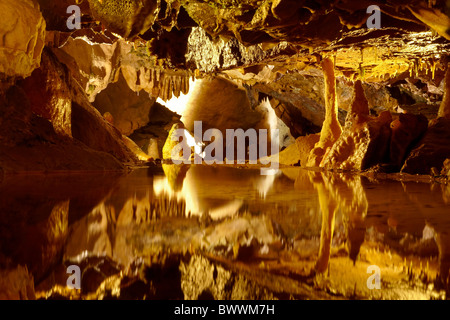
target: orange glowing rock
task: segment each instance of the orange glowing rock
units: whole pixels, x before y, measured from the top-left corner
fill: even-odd
[[[321,166],[330,169],[353,170],[361,171],[386,160],[391,132],[389,126],[392,120],[391,114],[387,111],[383,112],[377,117],[373,117],[369,116],[369,111],[368,104],[360,81],[355,82],[355,97],[346,120],[344,130],[339,138],[322,160]]]
[[[296,139],[296,143],[300,156],[300,165],[305,167],[306,166],[307,166],[308,157],[311,151],[314,147],[316,143],[318,143],[320,139],[320,135],[318,134],[312,134],[305,136],[301,136]]]
[[[338,110],[336,88],[336,81],[334,71],[334,62],[329,58],[325,58],[322,63],[323,73],[324,71],[325,89],[325,107],[326,111],[319,142],[316,144],[314,149],[310,153],[307,164],[308,167],[316,167],[320,165],[322,160],[326,155],[329,150],[338,139],[342,133],[342,129],[338,120]]]
[[[33,1],[29,0],[17,0],[13,1],[7,0],[0,0],[0,10],[2,13],[2,19],[0,19],[0,36],[2,40],[0,42],[0,74],[4,74],[9,77],[19,76],[26,77],[30,75],[33,70],[39,67],[41,58],[41,54],[45,43],[45,34],[46,24],[37,4]]]

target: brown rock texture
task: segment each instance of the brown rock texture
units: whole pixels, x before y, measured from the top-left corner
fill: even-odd
[[[318,143],[320,139],[320,135],[318,134],[313,134],[305,136],[301,136],[296,139],[296,144],[299,151],[300,157],[300,165],[304,167],[308,166],[307,165],[308,158],[311,151],[314,147],[316,143]]]
[[[107,111],[113,118],[114,126],[124,135],[129,136],[136,130],[148,124],[150,111],[156,99],[150,97],[148,93],[143,90],[137,93],[130,89],[122,75],[120,75],[118,82],[112,83],[104,90],[97,95],[93,104],[103,116]]]
[[[45,43],[45,35],[46,23],[40,12],[38,3],[33,0],[18,0],[16,1],[0,0],[0,12],[2,12],[2,18],[0,22],[0,73],[7,77],[26,77],[30,75],[33,70],[39,67],[41,54]]]
[[[377,117],[371,117],[362,123],[347,123],[341,136],[328,153],[323,160],[321,165],[328,169],[354,170],[359,171],[367,169],[377,164],[386,162],[388,155],[389,147],[389,143],[391,135],[390,125],[392,118],[389,112],[383,112]]]
[[[390,112],[382,112],[379,117],[370,117],[368,105],[360,80],[355,83],[355,95],[342,134],[333,146],[328,154],[324,158],[321,165],[329,169],[356,170],[364,170],[374,165],[384,161],[386,157],[391,134],[389,125],[392,120]]]
[[[108,29],[125,37],[132,37],[145,32],[152,26],[159,12],[159,8],[160,0],[154,0],[132,1],[122,0],[89,0],[90,8],[94,17],[102,22]]]
[[[33,276],[28,273],[27,267],[19,266],[17,268],[13,269],[0,270],[0,300],[32,300],[36,299],[35,294],[34,285],[34,281]]]
[[[59,170],[123,170],[124,163],[132,164],[137,161],[136,156],[127,148],[122,139],[120,132],[107,122],[89,102],[83,91],[71,77],[50,50],[46,50],[43,54],[42,67],[34,72],[31,77],[6,90],[1,96],[1,107],[3,111],[0,115],[0,165],[4,171],[36,171]]]
[[[431,174],[432,168],[436,168],[438,173],[441,171],[444,161],[448,158],[450,158],[450,146],[448,142],[450,138],[450,119],[441,117],[434,120],[430,121],[427,131],[423,137],[412,150],[405,162],[401,170],[403,172],[413,174]]]
[[[42,58],[41,67],[35,70],[30,77],[26,78],[22,83],[22,87],[26,93],[31,107],[32,112],[43,117],[51,122],[56,133],[72,137],[71,120],[71,95],[67,83],[69,76],[64,69],[59,66],[59,62],[51,55],[47,54],[43,54]]]
[[[399,114],[398,119],[394,120],[391,124],[392,135],[390,145],[390,163],[398,170],[402,166],[406,156],[414,144],[423,136],[427,129],[428,125],[428,121],[424,115],[414,115],[406,113],[407,114]]]

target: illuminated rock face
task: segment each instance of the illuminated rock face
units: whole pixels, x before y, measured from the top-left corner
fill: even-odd
[[[363,90],[361,82],[357,81],[355,84],[355,96],[350,108],[342,134],[322,161],[321,165],[328,169],[357,170],[364,170],[378,163],[382,162],[386,159],[391,132],[390,133],[389,125],[392,120],[390,113],[386,112],[381,113],[379,117],[370,117],[368,103]]]
[[[42,67],[34,71],[30,77],[26,78],[23,82],[23,87],[28,97],[32,111],[36,114],[40,115],[52,123],[55,132],[71,137],[72,136],[71,119],[71,100],[70,91],[67,85],[68,75],[63,73],[58,72],[58,63],[53,55],[45,53],[42,57]]]
[[[65,70],[54,55],[49,51],[44,51],[41,69],[35,71],[31,77],[19,82],[14,86],[2,93],[0,103],[3,112],[0,116],[0,166],[6,171],[88,170],[120,170],[124,168],[124,163],[133,164],[138,160],[122,140],[120,132],[107,122],[89,102],[82,89],[66,74]]]
[[[18,0],[16,1],[0,0],[0,12],[2,12],[2,18],[0,24],[0,61],[0,73],[8,77],[25,77],[30,75],[33,70],[39,67],[41,55],[45,41],[45,31],[46,25],[39,9],[39,5],[33,0]]]
[[[102,22],[108,29],[125,37],[132,37],[147,31],[153,24],[159,11],[159,0],[130,1],[128,0],[89,0],[91,11],[94,17]]]
[[[74,78],[78,81],[85,91],[89,98],[90,102],[94,101],[97,94],[106,88],[109,83],[113,81],[116,75],[116,71],[119,66],[119,49],[120,43],[116,42],[112,44],[92,44],[84,38],[76,38],[78,39],[69,38],[63,47],[54,49],[58,57],[71,71]]]
[[[337,104],[336,83],[334,72],[334,65],[330,58],[326,58],[322,63],[325,81],[325,119],[322,128],[319,141],[311,152],[306,166],[313,167],[319,166],[329,150],[338,139],[342,132],[342,130],[337,117],[338,108]]]
[[[103,116],[107,111],[112,115],[114,126],[124,135],[128,136],[138,129],[148,124],[150,111],[155,100],[150,97],[147,92],[143,91],[136,93],[131,90],[122,76],[120,76],[119,81],[111,84],[104,90],[98,94],[94,103],[93,104]]]
[[[322,165],[328,169],[354,170],[358,171],[367,169],[377,164],[385,161],[388,154],[388,149],[391,133],[389,128],[392,118],[389,112],[384,112],[377,118],[372,117],[361,123],[350,123],[344,127],[343,133],[323,160]]]
[[[186,129],[192,132],[194,131],[194,121],[203,121],[203,130],[215,128],[221,131],[225,137],[226,129],[233,129],[241,128],[245,130],[251,128],[258,129],[262,125],[259,123],[264,121],[262,114],[251,109],[245,90],[241,89],[234,83],[222,78],[206,78],[199,81],[194,88],[183,114],[181,121],[186,125]]]

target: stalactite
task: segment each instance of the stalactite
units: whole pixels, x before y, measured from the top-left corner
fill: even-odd
[[[169,101],[172,97],[174,88],[174,84],[173,80],[174,78],[169,76],[168,79],[168,94],[167,98]]]
[[[436,62],[434,58],[433,57],[432,66],[432,78],[434,81],[435,77],[436,63]]]
[[[183,78],[183,82],[184,84],[182,88],[182,93],[184,94],[188,94],[189,90],[189,81],[190,77],[188,76],[187,76]]]
[[[181,88],[181,76],[175,76],[174,79],[174,87],[173,92],[174,96],[178,98],[180,96]]]

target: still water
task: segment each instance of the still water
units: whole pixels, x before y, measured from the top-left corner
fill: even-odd
[[[133,170],[129,173],[5,176],[0,184],[0,298],[77,299],[445,299],[449,297],[448,281],[450,264],[450,186],[428,181],[419,182],[337,173],[316,172],[298,168],[280,169],[276,175],[264,176],[256,169],[193,165],[189,166],[164,165]],[[71,265],[80,269],[79,289],[70,289],[67,285],[70,274],[67,269]]]

